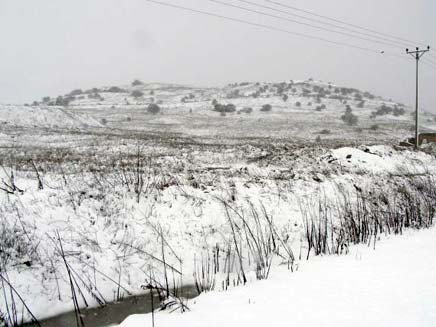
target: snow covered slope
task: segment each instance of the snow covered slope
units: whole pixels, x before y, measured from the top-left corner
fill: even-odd
[[[105,127],[98,132],[139,133],[157,133],[165,137],[169,134],[200,138],[226,138],[231,140],[245,138],[267,138],[286,139],[305,144],[309,142],[345,146],[342,141],[346,140],[350,144],[396,144],[405,139],[413,136],[414,121],[411,108],[393,100],[374,95],[367,91],[323,81],[310,80],[290,80],[282,82],[240,82],[218,87],[210,87],[157,83],[144,83],[136,80],[132,84],[103,86],[87,89],[76,89],[62,95],[44,97],[35,102],[25,110],[41,111],[41,115],[34,115],[25,126],[31,126],[35,122],[44,126],[51,125],[68,126],[69,118],[63,119],[44,118],[54,114],[48,110],[54,110],[59,113],[61,109],[79,121],[79,125]],[[421,117],[421,131],[426,132],[436,131],[436,117],[423,111]],[[151,103],[160,107],[159,113],[152,113],[147,110]],[[14,122],[24,124],[20,115]],[[0,113],[0,121],[12,121],[11,117],[3,120]]]
[[[95,126],[93,127],[102,126],[97,121],[87,116],[69,112],[61,107],[33,106],[0,105],[0,127],[2,125],[11,127],[16,126],[25,127],[62,128],[80,128],[90,126]]]
[[[292,274],[284,268],[273,271],[271,279],[223,292],[214,292],[202,295],[190,303],[191,313],[158,313],[155,318],[155,325],[161,327],[238,327],[242,326],[261,327],[267,326],[332,327],[344,326],[367,327],[403,327],[427,327],[434,326],[436,321],[436,257],[433,252],[436,247],[436,228],[418,232],[410,232],[400,237],[394,237],[379,244],[377,250],[363,246],[353,248],[349,255],[342,257],[325,257],[302,263],[298,272]],[[119,327],[139,327],[152,326],[151,314],[130,316]]]
[[[411,108],[390,99],[384,99],[365,91],[310,79],[303,81],[292,80],[278,83],[260,82],[249,82],[235,83],[220,87],[203,87],[156,83],[143,83],[138,81],[134,85],[108,86],[84,90],[78,89],[54,98],[46,97],[40,103],[46,106],[60,105],[70,112],[89,115],[108,127],[125,130],[163,131],[197,136],[256,137],[275,137],[298,138],[306,140],[320,138],[325,139],[348,138],[372,140],[376,138],[384,140],[389,137],[399,140],[412,136],[410,132],[414,123]],[[422,130],[429,131],[436,130],[436,121],[434,116],[422,112]],[[148,114],[147,108],[151,103],[160,106],[159,114]],[[342,118],[348,110],[349,117],[356,117],[355,121]]]

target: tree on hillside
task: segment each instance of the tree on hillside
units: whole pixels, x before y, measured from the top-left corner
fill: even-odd
[[[268,112],[272,110],[272,106],[270,104],[267,104],[263,105],[261,109],[259,110],[263,112]]]
[[[137,79],[136,79],[132,82],[132,86],[138,86],[143,85],[143,82]]]
[[[153,104],[149,104],[147,108],[147,112],[151,114],[156,114],[160,112],[160,108],[157,104],[151,103]]]
[[[107,92],[116,93],[124,93],[125,91],[125,90],[121,88],[116,86],[114,86],[110,87],[107,91]]]
[[[317,106],[315,110],[317,111],[321,111],[325,109],[326,109],[326,105],[324,104]]]
[[[249,114],[253,112],[253,109],[250,107],[246,107],[242,109],[241,108],[240,112],[243,113]]]
[[[68,94],[71,96],[75,96],[83,94],[83,91],[80,89],[76,89],[72,91]]]
[[[135,98],[139,98],[143,96],[145,94],[142,91],[138,90],[134,90],[131,94],[131,96]]]
[[[230,103],[225,105],[224,105],[217,103],[218,104],[214,105],[214,109],[212,110],[222,113],[231,113],[236,111],[236,107],[235,105]]]
[[[341,118],[347,125],[352,126],[357,125],[358,121],[358,117],[352,113],[352,111],[351,107],[347,105],[345,113],[341,117]]]
[[[58,96],[56,99],[55,104],[57,106],[66,106],[67,104],[63,97],[62,96]]]

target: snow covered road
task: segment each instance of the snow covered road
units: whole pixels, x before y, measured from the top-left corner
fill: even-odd
[[[420,231],[406,231],[405,235],[396,237],[392,236],[378,243],[375,250],[366,246],[351,247],[349,255],[338,257],[331,256],[313,258],[301,264],[298,272],[292,273],[283,267],[272,271],[270,279],[230,290],[226,292],[213,292],[205,294],[190,302],[191,312],[183,314],[177,313],[158,313],[155,317],[155,327],[186,327],[281,326],[330,326],[401,327],[436,326],[436,228]],[[151,314],[130,316],[119,327],[152,326]]]

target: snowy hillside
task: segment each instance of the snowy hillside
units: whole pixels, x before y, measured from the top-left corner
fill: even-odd
[[[76,89],[65,95],[51,98],[47,97],[38,103],[45,106],[60,105],[70,112],[88,115],[110,128],[139,131],[160,132],[164,131],[192,136],[205,137],[211,136],[236,138],[247,137],[287,137],[306,141],[319,139],[330,140],[347,138],[352,139],[373,141],[377,139],[390,142],[411,136],[414,122],[412,110],[403,105],[392,100],[384,99],[365,91],[314,80],[298,81],[290,81],[279,83],[251,82],[236,83],[221,87],[209,88],[157,83],[145,84],[137,80],[130,85],[101,87],[86,90]],[[435,116],[424,113],[421,120],[422,131],[436,130]],[[151,103],[158,106],[158,112],[153,113],[148,110]]]
[[[56,128],[73,128],[96,127],[101,126],[100,123],[89,117],[82,115],[69,112],[61,107],[35,106],[24,106],[0,105],[0,125],[10,128],[15,126],[20,127]]]
[[[378,116],[400,117],[406,114],[407,109],[404,105],[378,97],[370,93],[319,81],[309,80],[305,81],[292,81],[277,83],[244,82],[232,84],[218,88],[207,88],[155,83],[147,84],[137,81],[129,85],[105,87],[86,90],[77,89],[66,95],[53,98],[45,97],[41,103],[48,105],[62,105],[70,107],[105,107],[118,106],[127,108],[131,106],[143,106],[151,103],[155,103],[169,110],[174,109],[187,109],[207,111],[207,109],[214,109],[213,100],[223,105],[231,103],[236,107],[234,111],[230,110],[225,113],[247,113],[243,108],[250,107],[255,112],[261,109],[264,104],[271,104],[272,108],[279,111],[290,110],[308,112],[315,111],[319,112],[337,110],[344,111],[347,104],[358,112],[368,115],[376,113],[378,108],[384,104],[387,110],[378,112]]]

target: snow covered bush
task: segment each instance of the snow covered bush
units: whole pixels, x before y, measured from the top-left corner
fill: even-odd
[[[0,225],[0,274],[6,265],[7,266],[9,262],[19,262],[22,264],[29,266],[31,265],[31,255],[34,251],[33,246],[30,241],[29,235],[26,236],[25,231],[17,225],[12,225],[3,218]]]

